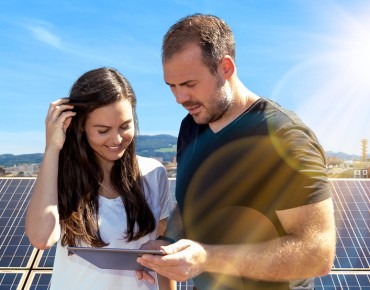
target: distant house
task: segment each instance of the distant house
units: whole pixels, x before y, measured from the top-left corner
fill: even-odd
[[[353,166],[353,170],[354,174],[353,177],[356,178],[369,178],[370,164],[370,162],[360,162],[356,161],[358,162],[354,162]]]
[[[5,169],[1,167],[0,168],[0,176],[5,176]]]
[[[354,172],[354,178],[369,178],[369,170],[367,169],[355,169]]]

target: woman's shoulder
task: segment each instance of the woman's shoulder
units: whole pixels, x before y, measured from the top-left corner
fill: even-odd
[[[147,157],[139,156],[137,154],[137,158],[140,170],[143,175],[145,175],[153,171],[158,170],[164,170],[164,168],[163,164],[156,159]]]

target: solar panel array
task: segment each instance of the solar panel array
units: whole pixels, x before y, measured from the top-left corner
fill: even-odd
[[[370,216],[370,179],[331,179],[335,209],[335,216],[337,232],[336,256],[331,274],[323,277],[316,278],[315,283],[315,289],[348,289],[353,290],[362,289],[370,290],[370,230],[369,226]]]
[[[333,269],[329,275],[315,279],[315,290],[353,289],[370,290],[370,231],[369,227],[370,215],[370,179],[331,179],[330,182],[332,186],[335,205],[335,214],[337,229],[337,249]],[[55,253],[55,246],[46,251],[40,251],[31,246],[24,232],[25,214],[29,201],[35,178],[0,178],[0,290],[13,290],[24,289],[43,290],[49,289],[50,281]],[[178,289],[192,289],[191,281],[183,283],[178,283]],[[170,178],[170,188],[173,193],[175,188],[175,180]]]

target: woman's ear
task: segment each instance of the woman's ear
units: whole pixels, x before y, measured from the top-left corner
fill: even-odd
[[[225,79],[229,79],[234,73],[235,71],[235,64],[233,60],[229,55],[225,55],[222,60],[221,62],[221,66],[222,72],[224,75]]]

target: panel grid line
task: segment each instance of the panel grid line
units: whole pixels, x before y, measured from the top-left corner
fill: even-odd
[[[370,215],[370,179],[329,179],[333,195],[337,240],[337,249],[333,267],[329,275],[315,278],[315,290],[334,290],[338,289],[359,290],[370,290],[370,231],[369,227]],[[46,251],[39,251],[32,247],[24,233],[24,226],[26,209],[28,205],[35,178],[0,178],[0,290],[30,290],[49,290],[56,245]],[[177,290],[193,289],[193,284],[190,280],[185,282],[177,283]],[[170,187],[174,200],[175,179],[170,177]]]

